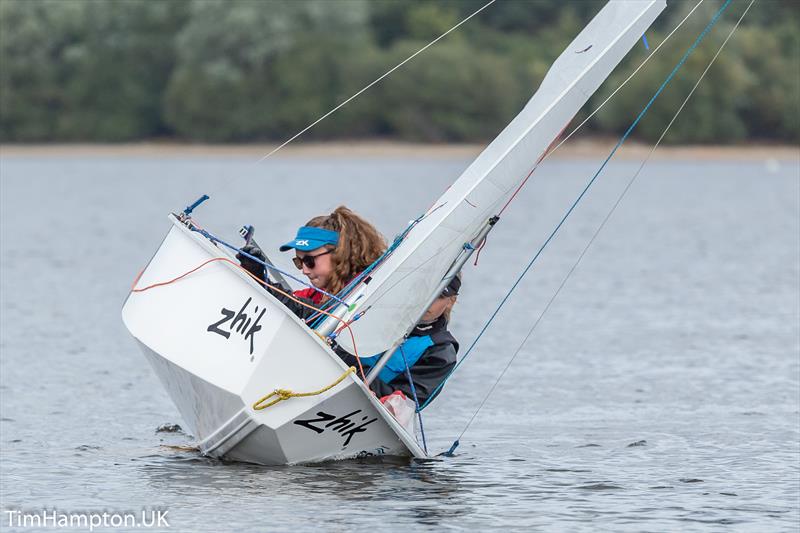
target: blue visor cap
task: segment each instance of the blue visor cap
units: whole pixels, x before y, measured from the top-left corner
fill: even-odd
[[[311,251],[319,248],[325,245],[331,245],[336,246],[339,241],[339,232],[316,227],[307,226],[303,226],[298,229],[296,237],[291,241],[281,246],[279,250],[283,252],[292,249],[303,251]]]

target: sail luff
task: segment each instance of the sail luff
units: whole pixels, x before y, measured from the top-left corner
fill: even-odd
[[[350,315],[366,311],[351,327],[357,339],[359,355],[369,355],[383,351],[409,331],[464,246],[511,195],[557,136],[638,40],[666,5],[665,0],[635,2],[611,0],[589,23],[556,60],[537,91],[521,111],[472,163],[434,205],[432,209],[408,234],[405,239],[372,275],[371,280]],[[349,351],[355,351],[349,337],[342,336],[338,342]]]

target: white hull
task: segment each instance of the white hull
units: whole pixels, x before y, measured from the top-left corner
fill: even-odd
[[[415,440],[401,427],[353,373],[332,389],[312,397],[293,397],[259,411],[253,407],[258,400],[276,389],[287,389],[298,393],[316,391],[333,384],[348,369],[326,344],[285,307],[239,269],[223,261],[213,262],[174,283],[130,294],[122,309],[123,322],[138,342],[179,411],[188,429],[198,438],[201,452],[214,457],[263,464],[290,464],[375,455],[426,456]],[[140,288],[174,279],[215,257],[231,257],[171,216],[174,225],[136,284]]]

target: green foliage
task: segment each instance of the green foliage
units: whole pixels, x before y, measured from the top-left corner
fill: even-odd
[[[60,88],[69,73],[68,63],[72,47],[79,41],[84,25],[85,5],[73,3],[39,2],[5,2],[0,2],[0,117],[0,134],[4,140],[42,140],[59,137],[59,114],[65,97]]]
[[[736,62],[748,73],[752,80],[746,91],[746,104],[741,107],[741,118],[748,124],[750,137],[769,139],[800,139],[800,56],[800,34],[796,20],[781,23],[768,32],[759,27],[743,28],[738,40],[731,43],[732,55],[740,59]]]
[[[523,98],[520,87],[513,78],[514,68],[508,59],[473,49],[463,41],[453,41],[430,50],[424,61],[414,62],[381,88],[382,100],[385,110],[385,118],[388,129],[403,139],[415,140],[422,139],[437,141],[460,141],[489,138],[497,133],[516,113]],[[400,43],[391,50],[389,63],[399,62],[423,44],[418,42]]]
[[[718,143],[739,142],[748,139],[768,139],[799,140],[798,115],[800,108],[800,43],[795,22],[788,20],[767,31],[761,26],[741,26],[713,65],[666,137],[664,142],[681,143]],[[594,130],[621,134],[629,126],[702,29],[703,25],[696,22],[680,32],[680,38],[668,45],[613,99],[598,113],[593,123]],[[735,23],[730,21],[718,25],[693,53],[635,130],[634,136],[649,141],[655,141],[690,91]],[[608,79],[595,102],[605,98],[628,77],[631,68],[621,68]],[[658,43],[665,35],[653,34],[651,43]],[[713,8],[709,6],[703,20],[709,20]]]
[[[720,55],[717,61],[695,93],[689,103],[671,129],[666,141],[697,142],[717,141],[721,142],[742,140],[747,134],[746,126],[737,112],[743,104],[745,90],[749,89],[752,80],[741,66],[727,56]],[[651,141],[657,140],[661,132],[679,107],[710,60],[714,52],[707,48],[700,48],[690,57],[679,73],[659,96],[645,117],[637,127],[636,136]],[[620,134],[624,132],[659,87],[652,80],[638,75],[613,99],[598,114],[596,120],[601,130],[610,131]],[[667,76],[679,59],[672,54],[658,56],[645,67],[658,74],[655,79],[661,80]],[[606,84],[607,92],[616,87],[625,79],[619,73]],[[732,89],[719,91],[718,87],[728,87]]]
[[[191,140],[226,142],[284,139],[297,132],[483,5],[483,0],[0,0],[0,141],[120,141],[168,136]],[[600,2],[548,0],[500,0],[307,133],[313,139],[378,136],[435,141],[484,141],[496,134],[532,95],[554,58],[601,6]],[[753,138],[800,141],[800,1],[764,0],[757,2],[672,129],[667,142],[735,142]],[[592,132],[619,134],[628,126],[720,4],[708,1],[662,51],[588,124]],[[746,3],[737,1],[654,105],[633,135],[649,141],[657,137],[707,64]],[[655,47],[695,3],[673,1],[647,35]],[[647,53],[638,46],[587,107],[595,106],[626,78]]]
[[[161,95],[173,67],[172,32],[183,23],[185,2],[150,2],[143,0],[112,2],[29,0],[1,0],[0,12],[0,139],[17,141],[78,140],[114,141],[149,137],[163,132]]]
[[[289,131],[300,129],[328,110],[349,85],[344,78],[346,60],[366,44],[366,4],[357,0],[335,3],[324,1],[291,2],[287,1],[230,3],[222,0],[200,0],[193,2],[190,20],[177,37],[179,63],[169,83],[165,96],[166,118],[178,134],[187,138],[217,141],[239,141],[262,138],[279,138]]]
[[[457,12],[454,8],[430,3],[425,3],[418,5],[413,5],[408,8],[407,16],[408,36],[409,38],[429,41],[434,39],[445,32],[458,23],[460,19]],[[457,33],[453,36],[457,38],[463,34]]]

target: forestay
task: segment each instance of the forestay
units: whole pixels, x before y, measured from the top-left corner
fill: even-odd
[[[388,349],[411,329],[454,261],[487,222],[511,196],[554,140],[634,45],[666,6],[666,0],[610,0],[555,61],[536,92],[520,113],[462,174],[459,178],[433,205],[430,211],[409,233],[405,239],[373,274],[369,284],[351,297],[352,308],[345,317],[364,311],[363,317],[351,324],[359,355],[371,355]],[[354,351],[350,335],[341,335],[337,341],[348,351]]]

